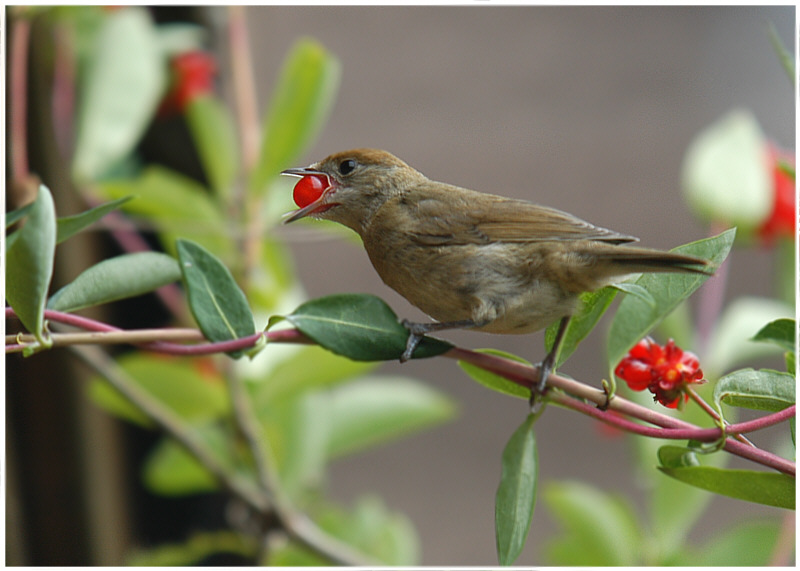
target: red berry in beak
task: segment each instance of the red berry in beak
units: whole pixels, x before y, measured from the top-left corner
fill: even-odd
[[[307,175],[300,179],[294,188],[293,193],[294,202],[301,208],[302,208],[318,200],[329,185],[327,177],[320,175]]]

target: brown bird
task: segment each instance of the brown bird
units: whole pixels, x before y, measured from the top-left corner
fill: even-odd
[[[339,222],[359,233],[372,264],[384,282],[433,319],[433,323],[402,322],[410,333],[401,362],[410,358],[423,335],[435,331],[459,328],[506,334],[520,334],[540,330],[561,319],[556,342],[539,367],[539,385],[532,392],[531,399],[543,391],[571,315],[576,311],[580,293],[597,290],[628,274],[642,272],[681,272],[704,273],[705,259],[625,245],[638,239],[593,225],[564,212],[525,201],[470,190],[431,180],[388,152],[371,149],[358,149],[337,153],[305,168],[286,169],[282,174],[303,177],[295,188],[295,200],[301,208],[289,214],[286,224],[307,216]]]

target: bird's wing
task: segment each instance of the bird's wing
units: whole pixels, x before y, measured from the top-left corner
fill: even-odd
[[[555,209],[539,206],[525,201],[496,196],[445,185],[436,184],[416,188],[399,197],[404,213],[401,227],[419,243],[433,245],[484,244],[494,242],[515,242],[519,243],[549,241],[594,240],[617,244],[636,241],[636,238],[595,226],[569,214]]]

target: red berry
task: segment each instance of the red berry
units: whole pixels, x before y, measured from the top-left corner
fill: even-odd
[[[294,201],[298,206],[302,208],[318,200],[323,193],[329,186],[327,177],[319,175],[309,175],[301,178],[294,188],[293,195]]]

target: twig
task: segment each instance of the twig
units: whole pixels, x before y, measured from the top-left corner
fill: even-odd
[[[14,180],[23,180],[29,176],[29,166],[27,148],[27,76],[30,30],[30,21],[24,14],[13,19],[12,36],[12,43],[10,49],[10,94],[13,111],[10,115],[11,147],[11,155],[12,175]]]

